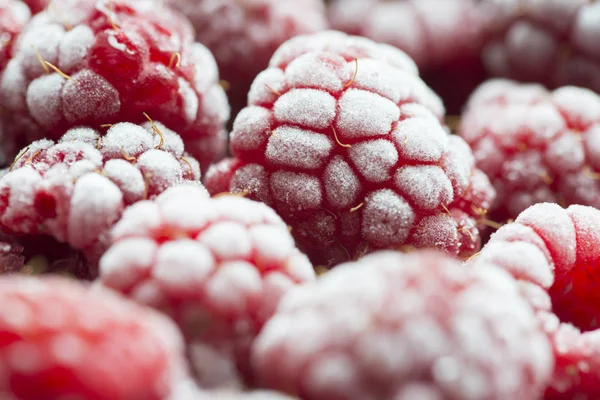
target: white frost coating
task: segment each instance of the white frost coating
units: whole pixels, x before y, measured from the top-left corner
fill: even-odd
[[[583,166],[586,157],[582,141],[576,135],[566,134],[548,144],[544,156],[547,166],[558,173],[562,173],[579,169]]]
[[[18,111],[22,111],[26,109],[26,90],[28,82],[20,63],[18,59],[12,59],[7,65],[3,72],[2,71],[0,86],[1,89],[0,94],[3,104],[13,110]]]
[[[27,104],[29,111],[36,122],[44,128],[50,130],[63,119],[62,114],[61,92],[65,83],[66,79],[57,73],[53,73],[48,75],[44,75],[32,81],[27,89]]]
[[[199,285],[203,285],[207,278],[215,270],[215,259],[209,250],[202,246],[199,246],[194,240],[181,239],[165,243],[158,249],[152,271],[152,275],[161,285],[174,290],[195,290]]]
[[[244,312],[250,305],[248,299],[254,297],[259,296],[263,285],[259,273],[254,265],[244,261],[236,261],[222,263],[211,279],[207,283],[205,289],[205,294],[208,300],[217,310],[229,313],[235,313]],[[235,297],[232,293],[236,293]]]
[[[413,226],[415,216],[411,207],[404,199],[388,189],[384,189],[371,193],[366,197],[363,213],[362,229],[363,237],[370,243],[378,247],[390,247],[395,245],[399,246],[403,244]]]
[[[209,209],[206,204],[207,199],[200,200],[196,198],[179,196],[175,197],[175,192],[172,198],[165,201],[156,201],[159,205],[161,219],[166,226],[172,227],[177,230],[192,231],[197,231],[203,228],[212,220],[216,217],[214,211]]]
[[[256,259],[257,267],[260,268],[273,263],[280,263],[285,261],[290,255],[295,247],[294,241],[287,228],[280,226],[259,225],[251,228],[249,233],[256,252]]]
[[[253,248],[251,239],[246,227],[236,222],[224,221],[210,226],[198,236],[197,240],[204,245],[220,260],[224,260],[245,259],[250,257]]]
[[[368,181],[378,183],[383,182],[391,178],[391,169],[395,166],[398,161],[398,154],[394,146],[389,140],[383,139],[367,141],[353,145],[349,150],[349,157],[361,175]]]
[[[96,147],[98,139],[100,135],[97,131],[91,128],[87,127],[76,127],[70,129],[62,135],[58,142],[60,143],[74,141],[79,142],[83,142],[87,144]]]
[[[155,198],[156,203],[160,205],[178,201],[175,199],[183,198],[191,202],[198,202],[209,199],[210,197],[207,190],[202,185],[187,183],[183,183],[174,186],[165,191]]]
[[[123,158],[123,150],[130,156],[136,156],[154,147],[154,142],[153,138],[149,132],[141,126],[126,122],[113,125],[101,139],[101,150],[105,157],[112,158]]]
[[[330,162],[326,168],[324,174],[324,187],[328,203],[334,208],[338,209],[345,208],[350,208],[354,206],[357,198],[361,190],[361,186],[360,181],[346,161],[340,156],[335,156]]]
[[[276,165],[309,169],[317,169],[322,167],[326,161],[332,149],[333,145],[332,141],[325,135],[303,129],[283,126],[275,129],[269,138],[265,154],[266,160]]]
[[[277,68],[269,68],[259,73],[251,85],[248,95],[248,105],[257,105],[274,103],[278,98],[280,94],[284,91],[285,87],[284,75],[283,71]]]
[[[565,114],[567,114],[569,119],[580,125],[579,129],[586,127],[587,125],[600,122],[600,97],[591,90],[583,88],[571,86],[565,86],[554,91],[551,95],[552,102]]]
[[[589,129],[584,138],[584,143],[587,156],[590,163],[596,170],[600,170],[600,124],[598,124]]]
[[[445,155],[442,163],[447,175],[451,179],[456,195],[460,194],[468,185],[470,175],[475,163],[474,157],[469,146],[461,137],[454,135],[450,135],[448,139],[448,149]]]
[[[399,122],[392,133],[392,137],[402,157],[410,160],[432,162],[439,160],[448,147],[448,136],[439,122],[415,118],[409,118],[409,119]]]
[[[128,237],[140,237],[147,236],[152,237],[154,233],[160,228],[162,221],[156,204],[150,201],[141,201],[126,208],[122,217],[112,230],[111,235],[114,240],[119,240]]]
[[[338,103],[339,109],[339,114],[337,120],[338,134],[341,138],[352,139],[389,134],[393,122],[398,120],[400,116],[399,108],[391,101],[377,94],[361,90],[354,89],[350,89],[343,94]]]
[[[44,74],[45,70],[39,61],[36,52],[37,51],[43,60],[58,66],[59,49],[59,45],[65,35],[65,31],[64,27],[57,24],[53,24],[37,26],[32,24],[23,31],[21,36],[18,41],[18,48],[15,52],[19,57],[20,62],[29,76],[39,76]]]
[[[193,123],[196,119],[198,113],[199,101],[198,96],[188,82],[184,79],[180,77],[178,80],[178,86],[179,84],[178,92],[182,100],[183,104],[181,108],[184,112],[184,116],[187,123]]]
[[[600,226],[600,211],[592,207],[577,205],[572,205],[566,210],[573,221],[577,232],[577,249],[579,262],[594,262],[600,258],[600,246],[597,245],[600,243],[600,230],[596,227]]]
[[[106,162],[103,168],[103,172],[112,182],[116,184],[123,193],[124,203],[129,204],[142,199],[145,189],[145,181],[139,169],[126,160],[118,159],[113,159]]]
[[[160,132],[160,136],[153,128],[151,122],[147,121],[141,125],[153,139],[153,146],[151,147],[158,148],[160,146],[160,150],[167,151],[177,157],[181,157],[184,152],[184,143],[180,136],[160,122],[154,120],[154,125]],[[161,135],[164,142],[160,145],[161,140]]]
[[[85,69],[78,72],[66,81],[62,93],[62,99],[64,115],[68,122],[76,124],[82,121],[93,120],[99,116],[106,118],[114,117],[121,110],[120,96],[118,92],[109,82],[99,75],[89,70]]]
[[[120,216],[123,210],[123,196],[118,187],[107,178],[99,174],[91,173],[83,176],[75,183],[71,200],[71,206],[67,224],[69,244],[75,248],[82,249],[94,243]]]
[[[494,265],[500,267],[508,272],[517,279],[531,282],[547,289],[551,287],[554,281],[553,269],[549,264],[543,252],[536,245],[522,241],[509,242],[503,241],[495,241],[485,246],[485,248],[477,258],[475,262]]]
[[[419,207],[426,209],[433,209],[437,208],[441,205],[449,205],[453,200],[453,190],[452,185],[445,173],[443,169],[438,166],[407,166],[403,167],[396,172],[394,181],[398,189],[403,194]]]
[[[130,287],[138,282],[150,268],[153,262],[157,246],[156,242],[147,238],[132,238],[116,242],[101,258],[99,264],[100,275],[103,282],[107,284],[109,287],[118,289]]]
[[[321,129],[326,128],[331,125],[336,114],[336,99],[325,91],[313,89],[292,89],[279,97],[274,106],[274,110],[275,116],[280,123],[287,123],[313,129]]]
[[[169,187],[182,182],[183,178],[183,174],[180,163],[172,154],[161,150],[151,149],[142,154],[137,160],[137,164],[148,181],[151,190],[159,193],[164,191]]]
[[[296,173],[285,171],[277,171],[271,174],[270,181],[271,190],[276,201],[281,203],[292,212],[318,208],[321,204],[322,198],[320,183],[318,178],[307,174]]]
[[[66,32],[59,46],[59,59],[58,68],[62,71],[67,74],[71,73],[72,69],[81,66],[95,40],[95,35],[91,28],[85,25],[79,25]]]
[[[341,91],[343,87],[343,83],[341,78],[342,68],[346,62],[343,57],[330,53],[311,52],[303,55],[297,58],[290,63],[285,70],[285,81],[292,87],[311,87],[329,91],[335,93]]]
[[[237,170],[231,180],[229,190],[233,193],[242,193],[246,190],[254,196],[257,200],[271,205],[271,197],[269,191],[269,184],[268,175],[263,166],[256,164],[248,164]]]
[[[271,133],[271,122],[274,118],[271,110],[262,107],[252,106],[248,106],[241,110],[235,119],[230,137],[232,145],[236,150],[257,150],[264,144]]]
[[[200,93],[204,93],[211,85],[215,85],[219,78],[219,74],[217,64],[211,52],[203,45],[195,41],[189,48],[190,59],[190,63],[197,68],[197,73],[194,74],[194,89]]]
[[[443,214],[431,215],[422,218],[411,234],[411,245],[418,248],[429,248],[442,249],[452,253],[457,251],[458,246],[460,246],[456,222],[449,214]]]

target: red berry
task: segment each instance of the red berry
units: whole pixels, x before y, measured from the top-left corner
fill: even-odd
[[[574,205],[565,210],[555,204],[536,204],[520,214],[514,223],[507,224],[495,233],[476,259],[475,263],[493,264],[510,272],[519,282],[521,291],[537,311],[542,324],[552,339],[556,360],[556,366],[553,379],[546,395],[547,399],[592,399],[600,395],[600,374],[597,366],[600,361],[600,331],[597,324],[600,319],[600,301],[598,282],[598,261],[600,257],[600,210],[590,207]]]
[[[13,58],[1,76],[0,87],[2,91],[0,103],[7,112],[4,141],[15,142],[22,148],[30,142],[42,138],[57,139],[64,131],[75,126],[88,125],[98,129],[102,125],[125,121],[139,123],[146,121],[145,113],[181,134],[188,150],[205,165],[223,156],[225,144],[224,124],[228,118],[229,110],[224,92],[218,84],[218,71],[211,53],[201,44],[193,42],[192,28],[184,17],[162,6],[159,1],[109,0],[68,0],[39,13],[24,30],[16,44]]]
[[[96,275],[95,264],[108,244],[108,234],[110,229],[119,219],[124,208],[138,201],[156,196],[169,187],[185,181],[199,182],[200,172],[197,161],[185,154],[182,138],[159,123],[139,125],[122,123],[112,126],[104,136],[90,128],[72,128],[57,143],[47,140],[36,141],[21,152],[7,173],[0,180],[0,229],[16,236],[15,240],[21,241],[22,236],[37,237],[41,236],[52,237],[54,245],[43,244],[27,250],[30,255],[35,251],[52,251],[57,242],[68,244],[69,249],[81,252],[86,258],[88,266],[83,277],[92,278]],[[61,258],[53,255],[52,260]]]
[[[244,392],[226,389],[206,390],[201,390],[192,382],[187,381],[177,386],[177,387],[168,399],[169,400],[293,400],[293,398],[277,392],[265,391],[252,391]]]
[[[222,78],[228,82],[228,95],[234,108],[238,110],[245,106],[250,85],[258,73],[267,67],[272,53],[285,41],[297,35],[320,31],[327,26],[322,0],[247,0],[243,1],[231,0],[168,0],[167,4],[180,11],[190,19],[195,29],[197,40],[209,48],[214,54]]]
[[[600,91],[600,54],[597,43],[600,38],[600,4],[586,0],[557,1],[493,0],[483,0],[492,8],[487,11],[495,17],[489,24],[488,41],[483,51],[483,59],[487,69],[494,75],[525,81],[539,82],[553,88],[565,85],[576,85]]]
[[[461,228],[451,212],[454,204],[467,189],[473,170],[473,159],[470,149],[461,138],[448,134],[438,120],[443,117],[443,107],[439,99],[419,78],[413,62],[402,51],[364,39],[331,31],[294,38],[280,47],[271,60],[271,66],[256,78],[249,95],[249,105],[237,115],[229,143],[235,159],[216,164],[207,174],[205,182],[210,192],[242,192],[273,207],[292,228],[295,238],[315,263],[329,266],[359,256],[369,249],[396,248],[406,245],[443,248],[460,256],[473,254],[473,246],[461,246]],[[465,224],[475,226],[474,219],[480,216],[470,209],[465,217],[474,220]],[[475,230],[469,243],[477,243],[479,233]]]
[[[479,55],[483,42],[483,29],[485,25],[484,11],[477,0],[333,0],[329,11],[332,27],[349,33],[367,37],[373,40],[390,44],[403,50],[415,60],[425,81],[443,98],[446,106],[451,113],[459,113],[470,92],[484,79],[483,67],[479,59]]]
[[[379,252],[365,257],[357,262],[343,265],[326,274],[314,283],[301,286],[284,297],[276,314],[267,324],[253,346],[253,361],[259,378],[269,387],[296,394],[305,400],[404,399],[506,399],[511,398],[534,399],[543,391],[552,373],[553,361],[550,344],[546,335],[539,327],[532,311],[520,296],[514,279],[500,269],[489,265],[470,270],[443,253],[424,251],[406,255],[396,252]]]
[[[23,2],[28,5],[30,9],[32,14],[36,14],[40,12],[49,6],[52,2],[52,0],[20,0]]]
[[[119,291],[140,302],[165,310],[180,326],[188,341],[188,352],[203,388],[238,382],[236,367],[248,379],[247,354],[250,344],[265,322],[272,314],[283,293],[300,283],[314,279],[314,272],[307,258],[297,250],[285,223],[266,205],[230,195],[207,201],[204,189],[184,185],[167,190],[154,201],[139,202],[128,209],[112,231],[113,243],[100,261],[100,280],[105,285]]]
[[[587,89],[571,87],[563,87],[551,93],[537,85],[520,85],[506,80],[492,80],[484,84],[473,94],[462,120],[460,134],[472,147],[477,166],[489,176],[498,193],[492,215],[494,219],[503,220],[516,217],[519,213],[531,205],[541,202],[560,202],[564,204],[583,204],[600,208],[600,181],[597,176],[600,169],[600,97]]]
[[[59,278],[5,277],[0,277],[0,391],[3,398],[26,400],[80,398],[99,400],[164,399],[185,372],[182,338],[174,325],[166,318],[151,310],[143,308],[99,287],[90,288],[75,282]]]
[[[4,68],[12,56],[13,52],[13,43],[16,37],[20,32],[31,17],[31,13],[27,7],[21,1],[15,0],[0,0],[0,35],[2,39],[0,41],[0,70],[4,69]]]

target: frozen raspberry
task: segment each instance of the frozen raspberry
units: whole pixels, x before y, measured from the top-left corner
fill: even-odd
[[[7,111],[4,140],[20,148],[32,141],[43,138],[56,139],[66,130],[72,127],[85,125],[97,128],[118,122],[140,123],[147,120],[144,113],[176,131],[182,136],[188,151],[206,165],[222,156],[226,146],[224,124],[228,118],[229,109],[224,91],[218,84],[218,70],[212,55],[203,45],[193,42],[193,29],[184,17],[153,1],[119,0],[62,0],[33,18],[16,42],[14,55],[2,75],[0,82],[0,105]]]
[[[156,196],[169,187],[185,181],[199,182],[200,174],[198,162],[186,155],[181,138],[158,122],[139,126],[129,123],[122,123],[112,126],[104,136],[90,128],[74,128],[66,132],[57,143],[47,140],[37,141],[21,151],[7,174],[0,178],[0,229],[11,234],[24,245],[31,238],[45,237],[47,240],[26,246],[30,255],[35,253],[54,254],[48,257],[52,262],[62,259],[55,251],[61,248],[56,242],[63,243],[67,249],[79,251],[90,264],[82,271],[84,278],[94,278],[96,274],[96,262],[107,246],[109,230],[120,217],[124,208],[138,201]],[[67,254],[65,259],[73,261],[72,255]]]
[[[472,254],[473,249],[461,246],[462,226],[457,226],[451,205],[467,190],[474,162],[469,146],[459,137],[448,135],[438,120],[443,117],[443,107],[439,99],[418,77],[416,67],[404,53],[390,46],[336,32],[325,32],[295,38],[283,45],[273,56],[270,67],[256,78],[249,95],[249,105],[238,114],[231,135],[231,149],[235,158],[215,165],[207,174],[205,182],[212,195],[221,192],[244,193],[273,207],[291,227],[297,241],[315,263],[329,266],[358,256],[371,249],[406,246],[443,248],[458,255]],[[467,210],[467,218],[478,217],[474,210]],[[469,241],[478,242],[477,231]]]
[[[552,373],[553,361],[551,349],[547,336],[539,327],[532,311],[518,293],[514,279],[500,269],[492,266],[470,269],[443,253],[420,251],[406,255],[396,252],[379,252],[333,270],[314,283],[302,286],[285,296],[273,318],[269,321],[257,339],[253,348],[253,364],[262,383],[269,387],[295,394],[305,400],[404,399],[535,399],[545,387]]]
[[[141,307],[99,287],[89,288],[78,283],[60,278],[50,278],[3,276],[0,280],[0,393],[1,399],[40,400],[78,399],[99,400],[164,399],[178,381],[185,377],[182,337],[172,322],[152,310]]]
[[[32,14],[36,14],[42,11],[48,7],[49,7],[53,0],[20,0],[23,2],[30,8]]]
[[[484,11],[477,0],[334,0],[329,10],[332,27],[353,34],[363,36],[398,47],[410,55],[418,65],[424,79],[444,100],[451,113],[458,113],[470,93],[484,78],[483,67],[479,57],[479,53],[483,44],[482,35],[485,24]]]
[[[0,0],[0,34],[1,38],[0,43],[0,70],[4,69],[4,68],[12,56],[13,52],[13,41],[23,28],[24,25],[29,21],[31,14],[29,10],[25,4],[18,0]]]
[[[139,202],[126,210],[121,220],[112,231],[113,242],[100,261],[100,280],[104,285],[119,291],[140,302],[164,310],[177,321],[188,340],[188,353],[202,387],[235,385],[248,376],[248,353],[250,344],[267,319],[271,316],[282,294],[297,284],[314,279],[314,271],[306,256],[298,251],[285,223],[267,205],[234,196],[224,196],[209,200],[204,189],[184,185],[169,189],[152,201]],[[243,375],[237,378],[238,371]]]
[[[250,85],[257,74],[268,66],[269,60],[276,49],[287,40],[297,35],[315,32],[325,29],[326,23],[323,0],[167,0],[167,4],[180,11],[190,19],[195,29],[197,40],[207,46],[213,53],[217,62],[221,76],[228,84],[228,96],[235,111],[245,106]]]
[[[499,193],[493,208],[492,219],[503,220],[516,217],[519,213],[531,205],[541,202],[558,202],[565,205],[582,204],[600,208],[600,111],[600,97],[587,89],[571,87],[564,87],[550,93],[540,86],[531,84],[523,85],[504,80],[493,80],[485,83],[474,93],[462,119],[460,134],[471,146],[478,167],[487,174]]]
[[[484,0],[492,6],[490,13],[494,19],[489,25],[489,39],[483,50],[483,59],[487,69],[495,75],[518,80],[539,82],[553,88],[568,85],[584,86],[600,93],[600,51],[598,45],[600,38],[600,3],[587,0],[560,0],[548,1],[526,0]]]

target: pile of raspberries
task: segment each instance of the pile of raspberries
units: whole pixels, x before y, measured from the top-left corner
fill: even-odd
[[[600,1],[585,0],[0,0],[0,400],[600,400]]]

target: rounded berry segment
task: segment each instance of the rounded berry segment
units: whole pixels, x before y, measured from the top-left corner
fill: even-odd
[[[482,54],[486,69],[494,75],[518,80],[538,82],[553,88],[568,85],[583,86],[600,93],[600,53],[596,44],[600,38],[600,4],[594,1],[582,0],[544,2],[527,0],[484,0],[491,8],[489,14],[494,16],[494,21],[488,24],[488,38]]]
[[[111,123],[124,122],[142,123],[147,119],[146,115],[161,121],[171,129],[178,131],[186,143],[187,149],[204,164],[214,161],[223,155],[225,144],[224,124],[229,117],[229,109],[224,92],[218,84],[217,66],[209,50],[194,41],[192,28],[183,17],[156,2],[142,2],[130,0],[69,0],[66,4],[49,8],[34,17],[17,41],[13,57],[0,79],[0,103],[8,112],[5,140],[20,147],[43,137],[56,140],[65,130],[75,126],[88,125],[97,128]],[[66,13],[67,8],[77,12]]]
[[[208,171],[205,183],[211,193],[227,192],[244,193],[273,207],[291,227],[295,238],[316,264],[333,265],[376,248],[398,248],[404,245],[445,248],[455,254],[470,255],[473,249],[462,246],[459,237],[461,228],[452,213],[453,206],[467,190],[473,172],[473,157],[467,144],[459,137],[449,135],[439,121],[444,112],[440,99],[419,79],[414,63],[402,52],[389,46],[335,32],[296,37],[285,44],[274,54],[270,66],[256,78],[249,95],[249,106],[240,112],[234,123],[230,145],[235,159],[224,161]],[[474,221],[479,215],[469,208],[465,217]],[[476,228],[470,243],[477,243],[479,233]],[[446,230],[444,235],[439,234],[441,225]]]
[[[274,310],[283,293],[300,283],[314,279],[314,271],[306,256],[298,251],[285,223],[267,205],[229,195],[207,201],[205,189],[184,185],[169,189],[152,201],[139,202],[126,210],[121,220],[112,231],[113,243],[100,261],[100,279],[102,283],[138,301],[166,311],[180,326],[188,341],[188,349],[194,369],[203,387],[222,386],[240,381],[235,375],[241,373],[243,378],[249,378],[248,357],[249,345]]]
[[[260,334],[253,348],[253,361],[259,377],[266,386],[295,394],[304,399],[379,399],[383,400],[419,398],[446,399],[467,399],[538,398],[552,374],[553,360],[550,344],[545,334],[539,327],[532,311],[518,293],[514,279],[500,269],[490,266],[470,270],[443,253],[424,251],[406,255],[396,252],[378,252],[333,270],[314,283],[301,286],[284,297],[277,312]]]
[[[90,288],[73,281],[57,278],[11,277],[2,276],[0,280],[0,301],[3,306],[0,313],[0,392],[3,398],[28,400],[78,398],[94,400],[165,399],[177,381],[185,376],[185,361],[183,355],[183,340],[175,325],[166,318],[152,310],[141,307],[107,290],[98,287]]]
[[[111,227],[119,220],[124,208],[138,201],[154,197],[169,187],[185,181],[199,182],[200,171],[198,162],[184,152],[183,142],[179,136],[158,122],[139,125],[124,123],[113,125],[104,136],[90,128],[74,128],[66,132],[57,143],[47,140],[41,140],[33,143],[21,151],[7,173],[0,178],[0,226],[3,231],[14,235],[15,240],[26,245],[28,238],[43,236],[53,238],[52,242],[39,246],[45,249],[55,248],[57,242],[67,244],[69,249],[81,252],[85,257],[88,266],[81,277],[92,278],[96,275],[95,265],[108,244],[108,234]]]
[[[273,53],[285,41],[297,35],[321,31],[327,26],[324,9],[323,0],[247,0],[242,2],[235,0],[167,0],[168,4],[188,17],[194,26],[197,40],[209,48],[213,53],[217,62],[221,76],[228,84],[228,95],[234,108],[240,109],[245,106],[248,91],[253,80],[259,72],[266,68]]]
[[[13,43],[17,36],[31,17],[31,13],[25,4],[18,0],[0,0],[0,35],[2,36],[2,40],[0,43],[0,70],[4,69],[13,54]]]
[[[474,93],[463,116],[459,134],[472,146],[477,166],[489,176],[498,193],[493,209],[495,219],[502,220],[514,218],[527,207],[540,202],[558,202],[565,205],[582,204],[600,208],[600,147],[596,143],[600,143],[600,97],[589,90],[573,87],[564,87],[549,93],[541,86],[529,84],[523,85],[504,80],[493,80],[485,83]]]

